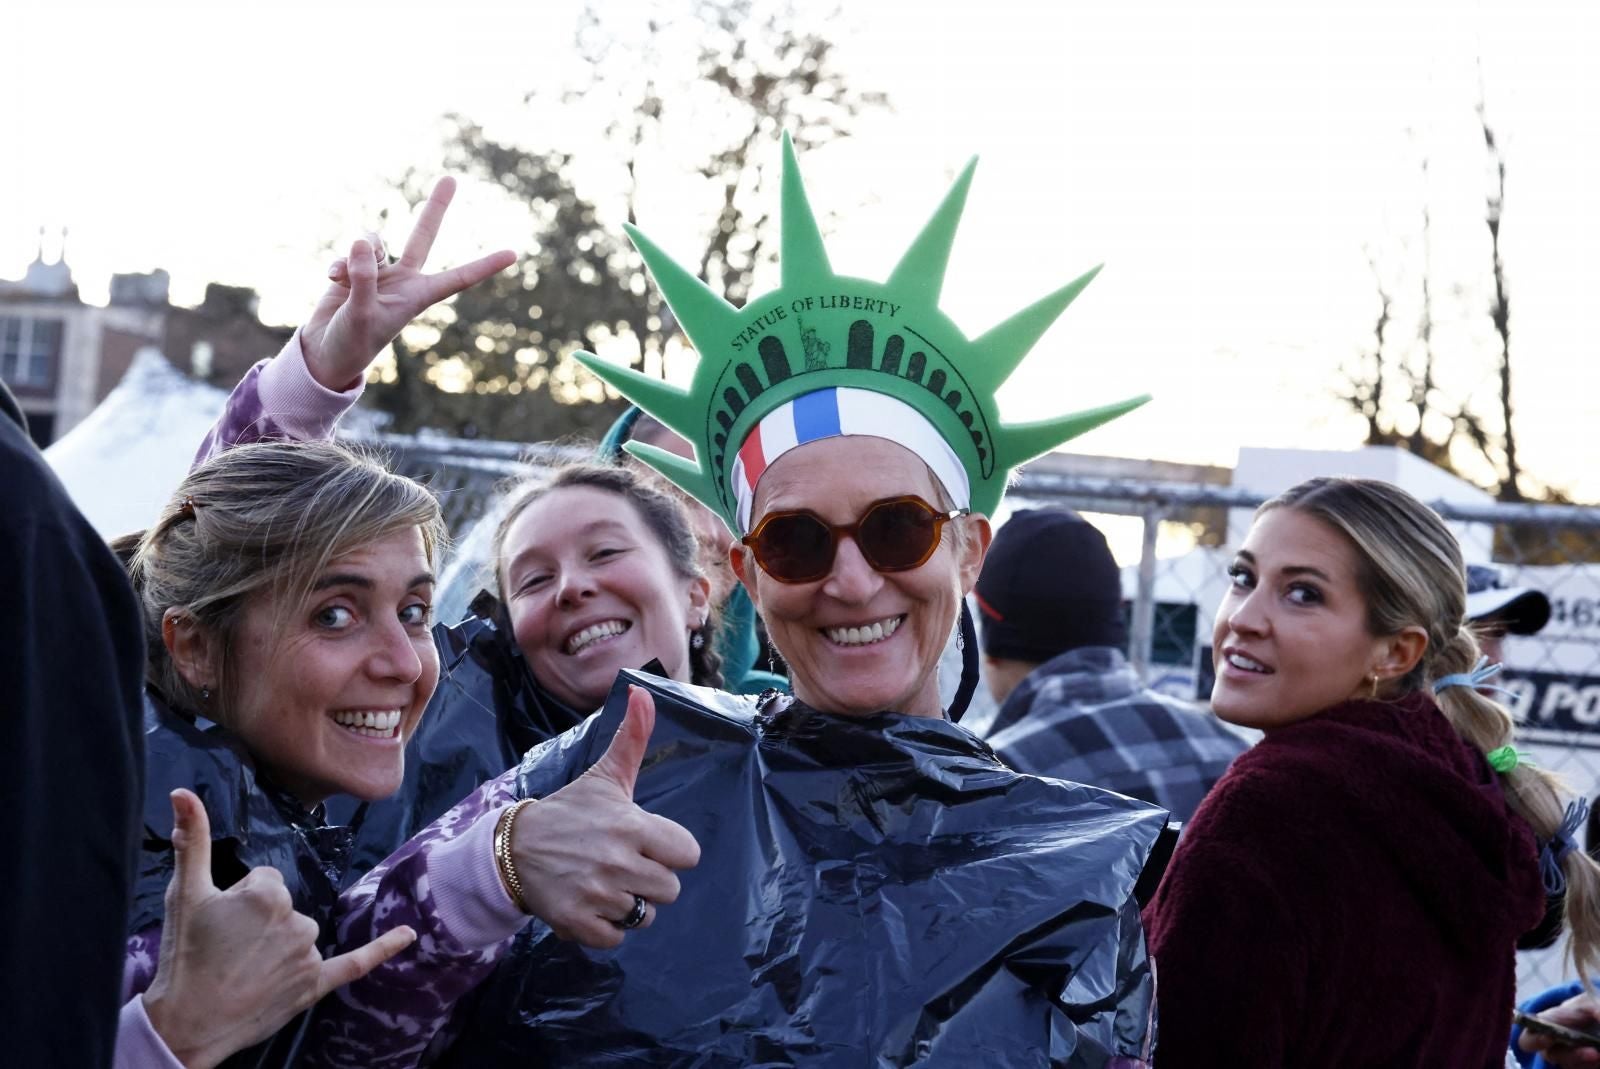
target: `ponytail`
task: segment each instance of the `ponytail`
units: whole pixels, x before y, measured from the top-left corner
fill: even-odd
[[[1501,775],[1509,807],[1529,824],[1547,851],[1554,851],[1564,880],[1563,912],[1569,932],[1568,959],[1585,984],[1600,970],[1600,866],[1583,849],[1567,849],[1563,858],[1556,838],[1565,820],[1570,792],[1563,780],[1554,773],[1520,761]],[[1512,743],[1514,720],[1504,707],[1472,686],[1449,686],[1436,693],[1437,703],[1459,735],[1468,743],[1486,754]],[[1427,659],[1431,679],[1470,670],[1480,654],[1472,631],[1462,626],[1444,648]]]

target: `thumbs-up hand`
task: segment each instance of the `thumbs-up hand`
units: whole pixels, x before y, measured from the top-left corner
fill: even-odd
[[[258,866],[224,892],[211,879],[211,843],[208,816],[195,794],[181,789],[173,792],[175,865],[166,895],[158,971],[143,1000],[151,1025],[186,1069],[209,1069],[231,1054],[262,1041],[333,989],[363,976],[415,941],[413,930],[401,926],[360,948],[324,962],[317,948],[318,924],[294,910],[291,897],[278,870]]]
[[[528,908],[549,925],[556,935],[597,949],[619,946],[625,933],[618,924],[634,910],[636,895],[647,903],[641,928],[652,922],[655,908],[676,901],[680,887],[674,871],[696,866],[701,852],[693,836],[678,823],[642,810],[632,801],[636,781],[656,718],[652,697],[643,688],[631,687],[625,718],[604,755],[577,780],[518,813],[512,836],[512,852]]]

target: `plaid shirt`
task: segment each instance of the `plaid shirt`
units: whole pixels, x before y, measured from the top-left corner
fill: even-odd
[[[1084,783],[1157,804],[1170,811],[1173,821],[1185,821],[1247,743],[1203,709],[1145,688],[1120,651],[1107,647],[1085,647],[1065,652],[1035,669],[1013,691],[982,734],[1005,763],[1017,771]]]

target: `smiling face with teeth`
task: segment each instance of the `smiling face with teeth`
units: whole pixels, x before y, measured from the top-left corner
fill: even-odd
[[[236,635],[230,677],[238,681],[223,718],[259,764],[280,784],[309,806],[339,792],[370,800],[393,794],[404,776],[404,748],[438,681],[439,659],[430,633],[433,574],[420,532],[409,527],[330,561],[305,597],[265,590],[247,603]]]
[[[766,575],[743,544],[733,546],[733,566],[759,609],[771,640],[789,664],[795,696],[820,711],[848,715],[866,715],[886,710],[928,717],[942,716],[936,665],[955,625],[961,599],[975,583],[990,536],[987,519],[973,514],[946,524],[939,546],[925,564],[907,571],[881,573],[869,566],[850,537],[841,538],[830,573],[820,581],[796,584],[780,583]],[[784,453],[763,473],[754,498],[752,526],[770,511],[807,509],[831,524],[853,524],[873,502],[912,493],[943,506],[943,493],[926,464],[911,451],[886,439],[860,435],[817,440]]]
[[[1359,583],[1359,557],[1350,539],[1320,519],[1290,507],[1276,507],[1259,514],[1229,569],[1231,583],[1216,613],[1213,637],[1213,661],[1216,677],[1210,703],[1220,718],[1236,724],[1267,730],[1304,720],[1347,699],[1369,695],[1374,674],[1382,680],[1394,679],[1415,662],[1395,636],[1374,636],[1368,626],[1368,606]]]
[[[620,670],[638,668],[658,658],[674,680],[690,681],[689,633],[706,621],[710,583],[703,577],[681,574],[639,510],[620,494],[592,485],[566,485],[545,492],[519,513],[505,532],[501,585],[515,638],[539,684],[579,713],[599,707]]]

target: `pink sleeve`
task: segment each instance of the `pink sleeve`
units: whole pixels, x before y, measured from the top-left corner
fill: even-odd
[[[501,878],[493,854],[493,836],[506,807],[500,806],[481,815],[463,835],[439,843],[428,858],[427,871],[436,905],[440,933],[464,949],[482,949],[496,946],[517,933],[529,918],[512,900]]]
[[[316,381],[307,365],[300,340],[300,331],[296,331],[275,359],[258,362],[244,376],[228,398],[223,412],[203,441],[195,460],[197,465],[235,445],[270,439],[314,440],[331,438],[339,419],[357,402],[364,390],[365,378],[359,378],[343,391],[330,390]]]
[[[142,996],[136,996],[125,1004],[120,1014],[113,1064],[113,1069],[183,1069],[182,1065],[169,1049],[151,1024],[144,1007]]]

